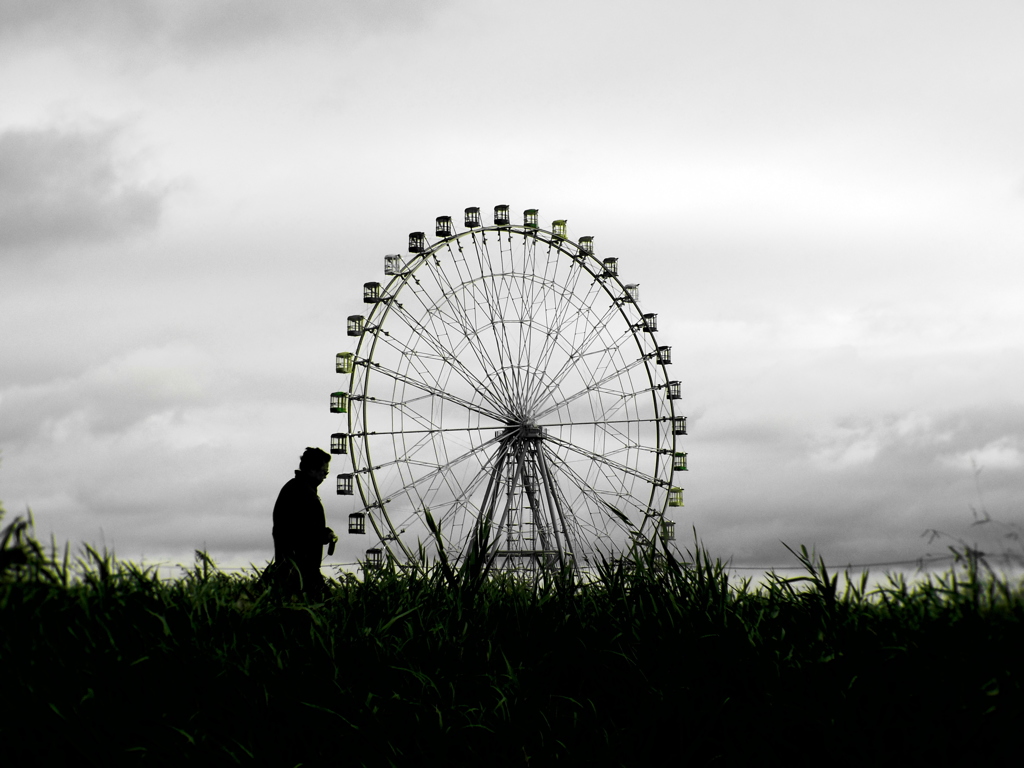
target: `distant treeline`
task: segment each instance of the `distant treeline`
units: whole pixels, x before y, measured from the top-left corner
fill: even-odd
[[[558,573],[536,581],[442,564],[411,572],[384,568],[332,585],[326,602],[312,604],[264,591],[252,575],[224,575],[200,552],[195,567],[175,582],[162,582],[153,571],[86,549],[81,559],[42,550],[23,519],[5,528],[0,586],[0,721],[4,765],[397,765],[532,766],[779,765],[947,765],[967,755],[973,762],[1021,753],[1020,726],[1024,719],[1024,589],[987,573],[969,552],[948,573],[909,585],[898,577],[869,592],[865,580],[841,579],[800,549],[805,575],[795,579],[772,576],[762,585],[730,582],[722,565],[697,547],[687,563],[663,549],[604,564],[587,584]]]

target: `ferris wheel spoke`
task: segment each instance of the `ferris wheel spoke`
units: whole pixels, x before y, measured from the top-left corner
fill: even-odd
[[[610,458],[611,453],[598,453],[588,450],[568,441],[549,435],[544,438],[570,451],[599,464],[605,465],[617,471],[651,484],[655,484],[659,481],[653,476],[640,471],[620,462],[615,461]],[[635,442],[624,447],[625,450],[631,449],[642,450],[641,446]]]
[[[403,360],[419,378],[401,373],[376,362],[366,361],[367,365],[393,381],[396,391],[398,384],[406,384],[445,400],[463,406],[472,411],[498,418],[494,413],[478,405],[452,394],[446,386],[447,376],[443,383],[427,363],[432,362],[444,365],[446,361],[437,355],[425,354],[401,344],[391,343],[391,339],[386,339],[387,345],[401,355]],[[442,371],[450,375],[454,369],[446,365]],[[378,398],[370,398],[378,402],[385,402]]]
[[[573,323],[578,323],[584,312],[592,306],[594,295],[598,286],[597,281],[593,281],[586,294],[579,301],[573,301],[580,276],[585,273],[589,274],[580,263],[574,260],[570,263],[577,268],[570,268],[570,274],[576,277],[562,289],[558,295],[559,299],[549,325],[550,331],[546,334],[544,343],[538,357],[538,367],[542,370],[546,369],[552,356],[559,345],[558,341],[562,336],[564,328]],[[531,404],[539,401],[537,394],[542,385],[542,381],[536,381],[531,392]]]
[[[531,369],[534,363],[533,350],[535,332],[539,324],[544,320],[543,292],[537,284],[530,282],[524,286],[524,296],[520,316],[520,342],[518,346],[518,357],[516,369],[520,374],[521,379],[520,384],[521,400],[525,413],[529,406],[531,383]],[[544,281],[540,285],[547,285],[547,276],[537,278]]]
[[[549,463],[558,469],[560,473],[578,492],[576,498],[584,500],[591,512],[603,523],[610,523],[619,529],[631,532],[636,530],[636,526],[628,515],[595,490],[587,480],[582,477],[555,453],[547,450],[546,456]],[[564,497],[564,492],[557,480],[554,484],[557,492],[562,493],[566,506],[576,512],[572,517],[571,529],[582,540],[586,530],[604,537],[608,534],[607,525],[600,526],[586,515],[579,513],[580,504],[573,504],[573,500]],[[624,492],[616,492],[613,497],[629,497]]]
[[[585,311],[589,304],[572,301],[574,285],[563,287],[545,275],[543,283],[539,286],[546,289],[530,303],[530,311],[528,317],[531,329],[535,327],[543,329],[541,346],[534,357],[532,346],[526,348],[526,357],[537,370],[546,370],[564,329],[570,322],[567,317],[571,311],[576,319]],[[535,379],[526,383],[524,399],[530,409],[535,406],[537,389],[541,386],[542,380]],[[558,300],[552,313],[548,312],[547,299],[552,297]],[[534,334],[530,333],[529,339],[532,343]]]
[[[537,313],[537,294],[542,285],[548,289],[545,277],[537,273],[538,256],[536,239],[524,238],[524,262],[522,273],[531,277],[519,281],[520,296],[518,303],[510,299],[519,324],[517,328],[519,336],[518,357],[514,371],[517,375],[517,393],[521,408],[525,409],[528,404],[528,383],[524,371],[524,358],[528,361],[530,356],[534,318]]]
[[[407,376],[376,363],[371,363],[375,372],[380,373],[400,383],[412,386],[435,397],[462,407],[469,411],[492,419],[498,422],[503,422],[504,418],[494,411],[490,410],[459,397],[449,392],[437,385],[431,385]]]
[[[470,328],[475,328],[480,324],[481,318],[477,308],[481,297],[486,304],[488,297],[481,292],[482,275],[477,275],[473,273],[469,260],[466,256],[461,240],[456,240],[458,254],[457,258],[449,245],[449,252],[452,256],[452,260],[461,281],[459,285],[467,292],[467,299],[461,316],[465,317]],[[481,345],[482,356],[489,358],[488,352],[485,346]],[[474,250],[478,252],[479,245],[473,236]],[[493,321],[493,315],[488,312],[488,318]],[[479,252],[476,258],[479,264]],[[463,276],[463,266],[466,270]],[[476,341],[480,342],[478,336]]]
[[[432,486],[424,491],[420,491],[423,482],[416,483],[414,487],[421,506],[425,508],[433,508],[438,529],[442,534],[446,544],[453,543],[455,536],[444,537],[444,532],[460,509],[460,505],[467,506],[469,497],[474,493],[488,476],[487,471],[486,462],[475,474],[471,480],[460,485],[452,482],[449,473],[432,478],[432,480],[442,479],[452,498],[438,503],[435,497],[439,486]],[[406,527],[419,518],[414,511],[398,524]],[[436,515],[437,509],[446,510],[440,516]]]
[[[532,354],[533,338],[538,333],[537,312],[537,304],[530,292],[525,291],[518,306],[519,316],[513,328],[518,338],[512,362],[512,375],[514,379],[518,412],[522,418],[529,411],[529,405],[532,374],[537,370],[533,363]]]
[[[487,323],[480,323],[481,328],[468,329],[465,334],[474,344],[475,348],[485,350],[479,357],[501,382],[501,390],[508,395],[508,406],[510,413],[526,413],[527,409],[529,380],[526,373],[528,361],[532,360],[531,349],[532,335],[538,332],[535,328],[536,312],[531,309],[540,303],[533,295],[533,291],[552,290],[553,286],[542,283],[539,289],[534,280],[525,280],[528,276],[521,273],[496,273],[489,276],[470,279],[462,286],[479,298],[482,305],[487,308]],[[487,327],[496,356],[492,358],[486,351],[488,346],[483,340],[481,329]],[[518,343],[514,344],[509,332],[510,327],[518,330]],[[512,287],[518,285],[522,288],[521,295],[514,295]]]
[[[447,365],[455,372],[472,388],[479,393],[495,407],[500,407],[501,399],[460,361],[457,356],[446,350],[442,344],[421,324],[410,314],[401,308],[399,313],[410,327],[425,344],[435,350],[443,363]],[[400,307],[396,304],[393,306]]]
[[[642,390],[634,393],[603,389],[596,389],[593,394],[606,395],[599,398],[600,409],[595,409],[591,401],[591,417],[596,425],[603,427],[609,425],[620,423],[615,417],[628,412],[627,408],[638,396],[651,390]],[[633,419],[639,419],[639,413],[635,411]],[[624,421],[630,422],[630,418]]]
[[[507,284],[506,276],[502,274],[500,278],[500,284],[495,292],[495,301],[491,316],[490,329],[498,351],[499,367],[510,401],[510,411],[515,412],[519,393],[518,380],[514,363],[512,347],[508,334],[508,324],[505,320],[507,311],[507,306],[511,299]]]
[[[426,260],[427,268],[431,275],[437,282],[441,290],[441,296],[450,307],[452,307],[454,319],[460,319],[468,317],[468,307],[458,299],[458,292],[441,266],[441,262],[435,251]],[[447,245],[448,255],[457,266],[459,260],[456,259],[449,243]]]
[[[382,336],[378,335],[377,342],[384,345],[400,355],[404,359],[408,361],[420,361],[422,365],[417,370],[422,376],[431,378],[438,387],[443,387],[436,374],[426,367],[427,363],[432,362],[447,366],[447,371],[455,370],[447,365],[452,354],[436,344],[428,344],[429,351],[415,347],[390,333]],[[414,327],[409,330],[415,331],[417,337],[422,337],[425,329],[421,327]],[[433,336],[428,335],[427,339],[436,341]]]
[[[564,317],[567,312],[577,308],[572,305],[570,289],[560,285],[554,277],[545,274],[530,284],[531,290],[528,299],[523,302],[523,318],[524,328],[528,329],[525,343],[520,345],[520,370],[544,371],[549,367],[551,352],[565,324]],[[522,385],[523,399],[526,411],[532,410],[539,376],[524,377]],[[554,309],[548,306],[553,300],[555,304]],[[535,347],[535,341],[540,343]]]
[[[457,520],[461,511],[465,517],[471,517],[467,512],[469,505],[469,497],[478,490],[483,481],[489,475],[484,468],[476,473],[471,481],[462,485],[455,483],[446,475],[433,478],[434,481],[441,479],[451,498],[442,502],[437,501],[436,495],[440,487],[436,484],[420,493],[421,482],[414,486],[422,509],[432,509],[438,529],[450,557],[452,545],[457,544],[460,537],[466,538],[465,525],[466,519],[460,527]],[[406,527],[419,520],[419,516],[414,510],[399,523],[399,527]]]
[[[413,347],[390,335],[385,336],[378,336],[377,343],[381,344],[402,356],[405,359],[412,361],[420,361],[424,364],[431,361],[443,364],[446,358],[436,351],[430,352]],[[440,385],[436,377],[425,368],[420,370],[420,372],[431,377],[439,387]]]
[[[573,372],[582,367],[586,367],[589,360],[593,358],[607,366],[613,364],[612,354],[619,355],[622,344],[628,340],[629,336],[625,335],[612,339],[606,339],[602,346],[592,347],[593,343],[601,337],[595,332],[569,354],[560,369],[546,381],[546,385],[537,398],[537,402],[541,403],[547,398],[569,378]],[[642,362],[642,358],[634,358],[627,366],[632,367]],[[614,354],[608,351],[615,350]]]
[[[419,466],[425,468],[434,468],[437,466],[436,462],[432,462],[425,460],[416,460],[402,456],[402,457],[376,464],[371,469],[375,471],[403,464],[410,466]],[[369,470],[358,470],[364,472]]]
[[[572,394],[562,398],[534,417],[538,422],[548,415],[562,408],[584,396],[598,390],[609,382],[621,377],[629,371],[643,364],[643,358],[634,360],[622,367],[618,368],[612,373],[599,380],[592,383]],[[636,391],[631,391],[630,394],[637,395]],[[649,388],[640,391],[650,391]]]
[[[415,434],[432,434],[466,432],[475,432],[493,430],[498,428],[494,425],[476,426],[454,427],[443,428],[439,427],[435,427],[413,430],[404,429],[392,430],[385,430],[363,431],[351,433],[350,437],[381,436],[391,436]],[[484,445],[493,441],[488,440]]]
[[[481,465],[481,467],[469,481],[465,483],[465,487],[448,503],[450,509],[440,518],[439,525],[443,531],[444,526],[453,523],[454,517],[461,505],[469,507],[469,498],[478,490],[485,480],[489,479],[490,474],[493,470],[494,456],[490,456],[487,462]]]
[[[507,392],[511,390],[503,362],[507,355],[507,350],[504,343],[508,339],[503,339],[494,329],[495,323],[500,324],[503,318],[500,302],[501,290],[492,286],[491,282],[505,271],[503,263],[501,269],[495,269],[488,245],[486,233],[481,233],[479,239],[474,231],[472,237],[480,278],[467,281],[465,285],[477,295],[482,297],[482,304],[488,318],[488,324],[494,337],[498,360],[493,370],[501,371]],[[499,232],[496,237],[500,253],[502,249],[501,236]],[[507,405],[510,411],[514,408],[511,400]]]
[[[428,269],[432,274],[441,289],[441,296],[452,310],[448,313],[442,313],[438,307],[437,317],[443,321],[458,327],[464,339],[469,345],[482,368],[486,370],[495,368],[494,363],[488,354],[486,346],[481,340],[473,324],[467,307],[458,297],[458,291],[451,283],[436,257],[426,261]],[[455,260],[449,244],[449,255]],[[435,306],[427,307],[424,301],[424,307],[429,310]]]
[[[436,453],[432,454],[428,452],[427,461],[415,458],[416,448],[397,459],[394,463],[411,467],[431,468],[433,470],[421,476],[408,475],[400,470],[404,485],[392,493],[392,498],[385,500],[385,504],[392,502],[394,497],[405,495],[411,498],[414,492],[423,506],[438,505],[436,494],[442,485],[447,486],[449,495],[456,501],[463,495],[472,493],[476,480],[468,486],[453,475],[456,467],[468,459],[475,457],[483,469],[486,465],[488,460],[480,460],[481,455],[486,456],[488,448],[497,441],[488,441],[449,461],[439,463]],[[452,505],[453,501],[447,501],[440,504],[441,508]],[[477,476],[483,470],[477,470]]]
[[[416,486],[426,483],[436,477],[452,469],[463,462],[498,442],[498,438],[493,438],[471,448],[458,456],[441,464],[430,464],[434,467],[432,471],[406,482],[402,486],[391,491],[386,498],[378,500],[380,504],[387,504],[392,502],[395,497],[407,495],[410,490]],[[411,459],[404,456],[395,459],[391,464],[411,463]],[[408,434],[399,432],[394,434]]]
[[[550,429],[554,427],[569,427],[592,426],[602,427],[606,425],[619,424],[632,424],[637,425],[645,423],[655,423],[665,421],[666,417],[652,417],[650,418],[640,418],[613,420],[606,421],[602,420],[575,421],[565,422],[549,422],[538,425],[546,429]]]
[[[422,295],[422,291],[417,289],[421,284],[417,279],[414,284],[418,287],[412,289],[413,296],[417,299],[430,323],[431,328],[416,319],[408,309],[402,305],[397,305],[399,313],[413,332],[419,337],[427,340],[435,351],[446,350],[447,354],[443,352],[438,352],[444,360],[448,360],[455,345],[451,344],[446,348],[440,341],[445,338],[450,339],[449,326],[460,326],[460,331],[466,330],[461,321],[465,314],[456,307],[453,311],[445,312],[444,307],[431,303]],[[429,265],[434,262],[429,259],[425,262]],[[436,322],[440,320],[440,328]]]
[[[591,352],[591,347],[602,335],[604,326],[616,311],[614,307],[598,320],[594,322],[588,335],[576,346],[556,373],[548,379],[546,386],[542,388],[534,399],[534,402],[541,403],[549,396],[588,354],[601,354],[606,349],[617,349],[621,343],[633,336],[631,331],[620,334],[617,338],[609,339],[602,349]]]
[[[436,428],[434,419],[429,415],[411,408],[407,402],[392,403],[392,424],[394,425],[397,417],[405,417],[398,420],[402,428],[397,430],[395,434],[433,434]],[[422,428],[420,431],[407,428],[405,424],[405,419]]]
[[[425,452],[429,450],[430,438],[429,434],[421,434],[410,444],[404,444],[399,445],[398,441],[393,441],[395,459],[387,464],[398,466],[414,466],[419,463],[426,463],[421,460],[417,461],[411,458],[421,452]],[[386,466],[386,464],[381,464],[380,466]],[[432,466],[436,466],[436,462]]]
[[[516,375],[515,369],[509,363],[512,354],[508,348],[508,339],[502,323],[495,319],[494,311],[488,312],[488,322],[482,322],[477,318],[475,327],[470,321],[469,313],[461,305],[452,307],[452,312],[444,313],[437,307],[437,316],[442,320],[447,320],[449,325],[458,328],[462,342],[471,349],[481,370],[494,372],[500,382],[499,386],[490,388],[492,393],[503,401],[506,411],[513,414],[516,410],[516,389],[514,382]],[[480,293],[482,284],[488,306],[491,305],[487,288],[488,281],[482,278],[464,283],[462,287],[471,289],[474,293]],[[496,359],[490,354],[489,346],[483,337],[483,332],[485,328],[490,330],[494,337],[497,354]],[[456,294],[456,290],[447,282],[447,288],[442,287],[444,299],[448,300]],[[439,285],[448,279],[442,273],[438,277]],[[502,326],[502,335],[498,334],[495,329],[495,325]],[[445,335],[449,335],[447,324],[444,328]]]
[[[604,522],[610,522],[630,528],[634,528],[635,524],[630,520],[628,515],[608,500],[609,497],[618,499],[631,497],[624,489],[614,490],[606,490],[603,494],[593,487],[593,482],[582,476],[575,470],[560,456],[556,452],[548,450],[546,454],[549,463],[557,467],[561,473],[569,480],[579,493],[579,497],[588,500],[594,507],[603,513],[597,518]],[[588,527],[594,530],[605,530],[583,515],[575,515],[581,528]]]
[[[523,244],[524,261],[520,271],[516,272],[512,249],[513,243],[510,231],[507,240],[498,239],[501,263],[501,270],[497,276],[498,284],[491,293],[492,300],[490,304],[492,332],[502,360],[507,385],[513,394],[517,411],[522,412],[523,406],[521,383],[516,366],[512,343],[508,335],[509,325],[522,322],[522,305],[525,299],[524,294],[529,281],[522,278],[533,274],[528,267],[529,258],[528,253],[531,241],[524,237]]]
[[[450,472],[446,474],[444,479],[451,499],[443,503],[442,507],[447,506],[448,510],[442,515],[438,524],[441,531],[452,520],[457,510],[461,508],[468,509],[469,499],[487,476],[486,468],[493,461],[493,457],[497,452],[486,453],[482,451],[476,451],[473,455],[481,465],[470,480],[460,482],[455,479]],[[487,456],[484,462],[480,460],[481,455]]]

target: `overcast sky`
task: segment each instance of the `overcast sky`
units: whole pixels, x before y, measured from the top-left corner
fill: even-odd
[[[41,536],[110,547],[122,558],[182,562],[203,547],[225,566],[265,562],[272,554],[270,510],[305,445],[327,446],[337,423],[327,409],[336,352],[351,349],[344,318],[362,310],[361,284],[382,276],[382,256],[404,250],[407,235],[468,206],[538,208],[542,222],[567,218],[570,237],[592,234],[602,256],[618,256],[623,281],[640,283],[644,310],[659,313],[659,343],[670,344],[689,422],[686,508],[673,510],[683,545],[692,525],[713,554],[738,564],[791,564],[782,542],[812,546],[833,563],[894,561],[942,550],[920,536],[932,527],[996,544],[992,526],[968,529],[973,504],[1007,523],[1024,523],[1024,9],[1017,0],[840,2],[813,0],[422,2],[415,0],[0,0],[0,495],[11,516],[31,507]],[[323,486],[329,525],[340,531],[353,503]],[[369,543],[344,535],[336,562],[353,561]]]

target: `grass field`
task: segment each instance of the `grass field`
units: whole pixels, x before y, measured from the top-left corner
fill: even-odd
[[[166,583],[150,571],[87,549],[81,558],[45,550],[34,541],[28,521],[16,520],[4,530],[0,608],[0,718],[4,765],[581,765],[945,765],[968,755],[973,762],[1021,754],[1024,713],[1024,589],[985,573],[976,558],[966,557],[947,573],[911,584],[894,577],[882,588],[830,574],[804,550],[797,552],[807,570],[796,580],[775,576],[762,585],[730,582],[722,566],[696,547],[688,562],[662,555],[607,563],[589,584],[556,577],[538,585],[438,565],[415,574],[385,569],[332,585],[330,598],[319,604],[282,600],[258,590],[254,576],[223,575],[201,554],[183,578]]]

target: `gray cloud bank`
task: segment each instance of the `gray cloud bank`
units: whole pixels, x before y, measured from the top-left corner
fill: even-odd
[[[0,133],[0,248],[18,248],[107,241],[154,229],[159,222],[166,190],[157,189],[134,178],[132,165],[121,160],[116,153],[119,130],[116,126],[75,131],[56,128],[10,130]]]
[[[211,54],[265,42],[292,34],[331,29],[333,36],[419,27],[430,8],[436,11],[438,3],[423,3],[416,0],[246,0],[0,0],[0,39],[34,45],[79,43],[88,38],[136,56],[177,50],[191,54]]]
[[[729,365],[723,362],[691,373],[693,421],[687,441],[691,471],[682,481],[687,489],[687,513],[712,551],[739,564],[779,564],[793,561],[781,544],[817,546],[831,563],[860,563],[918,558],[929,550],[921,535],[930,527],[972,535],[991,532],[970,528],[971,508],[986,507],[994,518],[1008,523],[1021,520],[1020,479],[1024,464],[1024,409],[1014,384],[1024,373],[1024,360],[1017,352],[1001,348],[963,353],[947,350],[879,354],[845,349],[791,352],[774,349],[774,361],[765,361],[753,348],[730,344],[728,352],[749,375],[743,379],[728,376]],[[975,469],[984,469],[980,490],[975,485]]]

